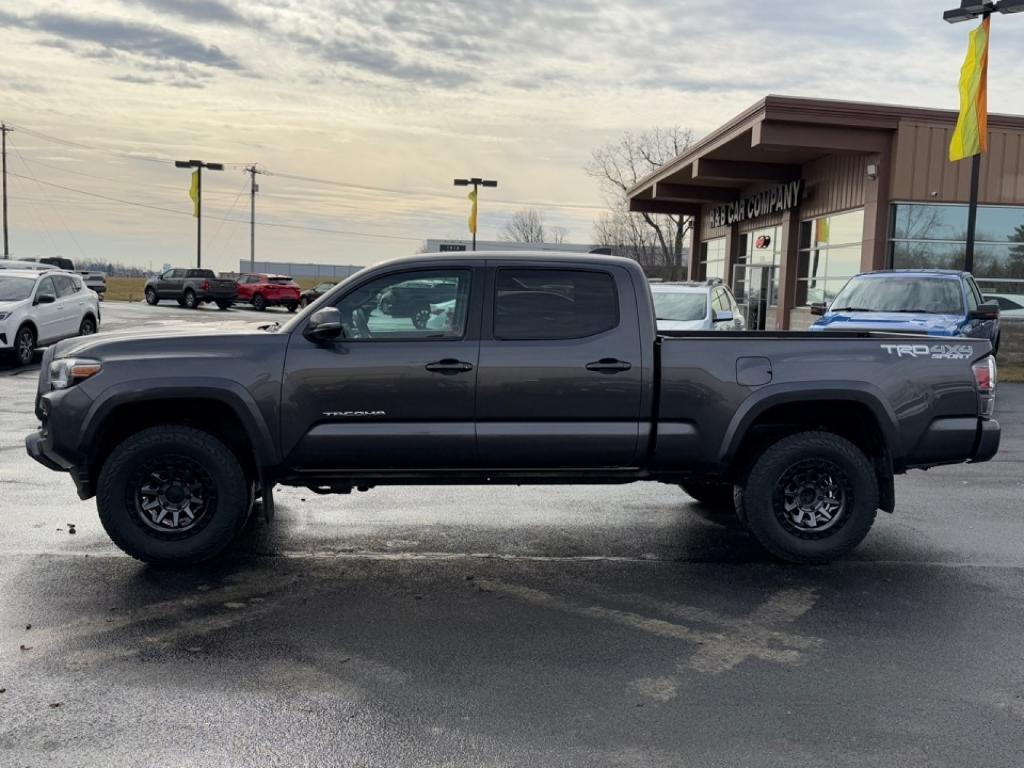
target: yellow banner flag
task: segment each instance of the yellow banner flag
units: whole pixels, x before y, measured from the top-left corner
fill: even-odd
[[[199,171],[198,169],[192,172],[189,195],[193,202],[194,206],[193,216],[198,218],[199,214],[200,199],[199,180]]]
[[[979,27],[970,33],[968,49],[962,69],[959,86],[960,94],[960,109],[958,121],[951,140],[949,151],[950,162],[985,153],[988,147],[987,112],[987,80],[990,19],[986,17]]]
[[[468,199],[472,201],[472,205],[470,215],[468,219],[469,232],[475,235],[477,232],[477,222],[478,204],[477,206],[478,191],[475,189],[468,194]]]

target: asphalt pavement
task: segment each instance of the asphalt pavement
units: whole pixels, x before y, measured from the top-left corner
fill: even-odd
[[[92,502],[79,502],[71,482],[26,458],[22,437],[36,426],[32,412],[35,372],[2,365],[0,380],[0,766],[878,766],[1021,766],[1024,745],[1024,385],[1001,385],[996,402],[1004,443],[995,461],[912,473],[897,479],[897,512],[880,517],[865,543],[841,563],[801,568],[771,561],[745,533],[705,522],[679,488],[650,483],[623,486],[386,488],[340,497],[280,488],[276,521],[254,520],[236,548],[218,563],[183,572],[146,567],[121,554],[104,536]],[[105,304],[104,328],[179,322],[266,322],[288,313]]]

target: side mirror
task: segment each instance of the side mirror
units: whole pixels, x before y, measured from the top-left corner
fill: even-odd
[[[36,296],[35,304],[51,304],[56,301],[56,297],[52,295],[48,294],[44,294]]]
[[[304,332],[305,336],[314,341],[325,341],[335,339],[343,335],[341,315],[338,309],[334,307],[317,310],[310,318]]]
[[[713,311],[713,322],[733,322],[735,318],[733,312],[728,310]]]
[[[975,309],[970,311],[969,315],[970,319],[985,320],[996,320],[1000,317],[1000,312],[998,304],[994,302],[989,302],[980,305]]]
[[[826,313],[827,305],[823,302],[817,302],[810,305],[810,315],[822,316]]]

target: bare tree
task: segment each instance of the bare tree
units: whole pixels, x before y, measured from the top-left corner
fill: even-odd
[[[685,237],[692,227],[692,218],[683,215],[637,214],[629,213],[626,192],[643,178],[686,150],[692,142],[692,131],[678,127],[658,128],[638,133],[627,132],[618,140],[595,150],[585,168],[588,174],[600,180],[611,212],[595,222],[595,238],[599,245],[610,246],[613,251],[637,260],[643,267],[666,271],[671,279],[679,279],[687,273],[683,258]]]
[[[515,212],[499,234],[499,239],[506,242],[545,243],[545,230],[543,213],[539,209],[533,208],[524,208]]]
[[[556,244],[562,244],[568,241],[567,240],[569,231],[565,226],[552,226],[547,229],[547,233],[549,237],[549,242]]]

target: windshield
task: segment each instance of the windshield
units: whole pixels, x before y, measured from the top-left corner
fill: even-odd
[[[830,307],[830,311],[859,311],[946,314],[962,314],[962,297],[959,280],[951,279],[904,276],[888,276],[883,278],[877,277],[854,278],[844,287]]]
[[[31,294],[36,281],[30,278],[16,277],[7,277],[0,275],[0,301],[19,301],[27,299]]]
[[[705,319],[707,314],[707,295],[702,292],[690,292],[655,290],[652,293],[657,319],[669,321],[695,321]]]

